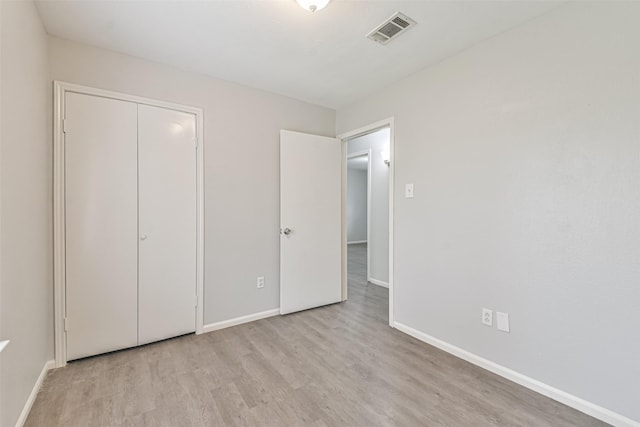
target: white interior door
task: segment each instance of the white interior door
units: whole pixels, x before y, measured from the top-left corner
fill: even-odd
[[[65,99],[65,179],[67,342],[67,359],[71,360],[137,345],[137,112],[135,103],[67,92]]]
[[[139,194],[139,345],[195,331],[196,306],[196,150],[195,115],[157,107],[139,104],[138,110]]]
[[[341,301],[342,288],[341,279],[341,142],[337,139],[282,130],[280,136],[281,234],[281,261],[280,310],[282,314],[298,311]]]

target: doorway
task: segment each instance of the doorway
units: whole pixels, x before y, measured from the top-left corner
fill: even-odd
[[[370,274],[369,268],[370,264],[369,250],[371,215],[371,169],[370,165],[371,149],[347,153],[347,202],[346,211],[347,221],[347,256],[348,284],[367,285]]]
[[[392,250],[392,208],[393,198],[391,153],[393,145],[392,136],[392,118],[384,122],[369,126],[341,136],[345,158],[344,212],[343,221],[345,225],[343,232],[343,260],[346,272],[343,280],[350,284],[372,286],[377,287],[376,294],[380,291],[379,287],[389,289],[389,324],[393,327]]]

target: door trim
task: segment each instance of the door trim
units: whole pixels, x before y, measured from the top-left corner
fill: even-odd
[[[371,262],[370,253],[371,231],[371,208],[372,186],[371,161],[372,150],[370,149],[347,154],[347,160],[363,156],[367,156],[367,210],[366,215],[367,225],[366,234],[367,252],[366,256],[367,264],[367,269],[366,273],[367,277],[367,281],[371,281],[370,266]]]
[[[394,214],[394,186],[395,164],[395,140],[394,117],[390,117],[339,135],[336,137],[341,140],[343,153],[342,160],[342,277],[342,284],[343,300],[347,300],[348,295],[347,288],[347,246],[346,223],[346,201],[347,151],[347,142],[352,139],[375,131],[387,127],[390,129],[390,150],[389,193],[389,327],[395,327],[394,314]]]
[[[65,366],[67,361],[65,324],[66,306],[66,270],[65,238],[66,234],[65,223],[64,125],[65,95],[68,92],[126,101],[194,114],[196,119],[196,284],[196,334],[203,334],[204,306],[203,290],[204,276],[204,155],[203,110],[199,108],[141,97],[54,80],[53,161],[53,187],[54,275],[54,347],[56,368]]]

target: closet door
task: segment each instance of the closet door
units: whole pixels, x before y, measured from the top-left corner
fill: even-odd
[[[138,345],[137,300],[137,104],[95,96],[67,93],[65,99],[65,199],[66,255],[67,359],[70,360]]]
[[[195,331],[196,281],[196,176],[195,115],[141,104],[138,108],[139,192],[139,345]]]

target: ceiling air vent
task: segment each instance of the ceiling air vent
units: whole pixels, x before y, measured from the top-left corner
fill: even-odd
[[[396,12],[388,19],[373,30],[366,37],[378,43],[385,45],[416,24],[416,22],[400,12]]]

